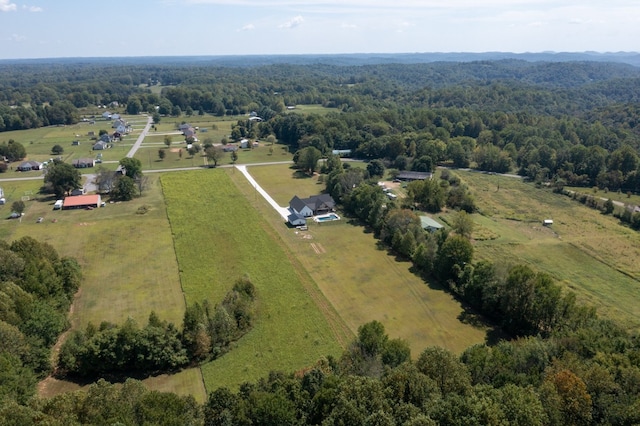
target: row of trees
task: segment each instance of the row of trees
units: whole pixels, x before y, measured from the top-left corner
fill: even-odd
[[[247,277],[237,280],[232,289],[220,304],[213,306],[207,301],[189,306],[185,313],[182,332],[172,324],[162,321],[152,312],[146,326],[141,328],[131,318],[120,326],[105,322],[98,327],[90,323],[84,331],[78,330],[74,331],[61,347],[58,359],[57,372],[60,376],[91,378],[108,377],[118,378],[127,377],[143,377],[153,374],[175,371],[190,364],[216,358],[228,351],[230,344],[250,330],[254,319],[255,287]]]
[[[23,406],[6,400],[0,407],[0,419],[15,425],[27,425],[37,422],[55,425],[103,424],[280,425],[496,425],[619,425],[634,424],[640,421],[640,370],[638,341],[610,322],[592,319],[578,328],[553,333],[549,338],[531,337],[501,342],[493,346],[481,344],[468,348],[459,357],[444,349],[436,347],[425,348],[414,359],[405,341],[388,337],[382,324],[376,321],[360,326],[356,340],[341,356],[322,359],[306,369],[296,372],[273,372],[254,383],[243,383],[235,392],[223,387],[213,390],[202,406],[191,398],[146,390],[140,382],[129,380],[119,387],[100,381],[90,386],[88,391],[63,394],[47,400],[33,399]]]

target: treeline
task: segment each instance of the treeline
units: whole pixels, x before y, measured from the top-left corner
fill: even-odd
[[[431,279],[437,279],[457,297],[500,325],[504,331],[514,336],[550,335],[554,331],[565,327],[574,328],[594,318],[595,312],[591,309],[577,306],[573,292],[565,294],[549,275],[535,272],[525,265],[513,265],[495,264],[489,261],[473,262],[473,247],[469,239],[473,229],[473,220],[466,214],[474,209],[473,200],[454,174],[446,170],[439,179],[427,179],[407,184],[407,196],[401,203],[390,202],[374,178],[367,180],[363,169],[344,168],[339,159],[332,157],[325,166],[329,174],[326,181],[327,192],[343,206],[346,213],[356,217],[373,230],[383,244],[402,257],[412,261],[417,271]],[[460,211],[452,224],[453,233],[443,230],[428,232],[423,229],[418,215],[420,211],[438,212],[446,206]]]
[[[37,423],[56,425],[102,424],[233,425],[371,425],[396,426],[449,425],[453,426],[508,425],[630,425],[640,423],[640,347],[636,338],[610,322],[593,318],[578,328],[554,333],[548,338],[537,336],[501,342],[494,346],[479,344],[466,349],[459,357],[442,348],[432,347],[425,349],[412,360],[410,349],[405,341],[388,337],[382,324],[376,321],[360,326],[357,338],[341,356],[321,359],[314,365],[297,372],[273,372],[254,383],[243,383],[236,392],[223,387],[212,391],[204,405],[197,404],[192,398],[146,390],[139,382],[129,380],[119,387],[100,381],[90,386],[88,391],[63,394],[50,399],[32,399],[25,406],[6,401],[0,408],[0,417],[5,424],[26,425]]]
[[[0,240],[0,400],[11,399],[23,404],[34,394],[36,381],[51,372],[50,350],[60,334],[68,327],[67,315],[73,296],[79,287],[81,279],[81,269],[74,259],[60,256],[52,246],[29,237],[24,237],[9,243]]]
[[[77,330],[72,333],[62,346],[58,357],[57,374],[62,377],[100,378],[105,377],[120,379],[124,377],[145,377],[149,375],[176,371],[186,366],[218,357],[229,350],[229,345],[250,330],[254,319],[255,288],[250,280],[245,277],[238,280],[219,305],[211,306],[208,301],[189,306],[185,312],[182,332],[172,324],[161,320],[152,311],[146,326],[141,328],[131,318],[120,326],[104,321],[98,328],[90,322],[84,331]]]

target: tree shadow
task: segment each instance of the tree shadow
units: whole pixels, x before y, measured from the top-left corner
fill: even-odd
[[[292,175],[294,179],[310,179],[312,176],[302,171],[298,170],[296,170]]]

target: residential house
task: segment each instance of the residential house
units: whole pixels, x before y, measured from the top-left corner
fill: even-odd
[[[109,111],[104,111],[106,112],[102,113],[102,118],[106,119],[107,120],[111,119],[112,115]]]
[[[308,217],[329,212],[334,211],[335,207],[335,202],[329,194],[321,194],[302,199],[297,196],[294,196],[289,203],[289,208],[292,213],[295,213],[304,217]]]
[[[196,136],[196,131],[194,128],[190,127],[191,128],[188,128],[183,131],[183,135],[185,136],[185,140],[187,138],[195,138]]]
[[[42,166],[42,163],[36,161],[30,160],[31,161],[26,161],[20,164],[17,168],[18,171],[27,171],[40,170]]]
[[[79,159],[75,159],[72,161],[72,165],[76,168],[90,168],[95,166],[95,160],[91,158],[81,158]]]
[[[228,145],[224,145],[222,149],[223,149],[224,152],[234,152],[238,150],[238,146],[237,145],[227,144]]]
[[[104,150],[109,148],[109,144],[108,143],[101,140],[100,140],[93,145],[92,149],[95,150]]]
[[[113,140],[111,136],[109,134],[105,133],[106,134],[102,134],[98,140],[99,141],[107,143],[111,143]]]
[[[119,114],[115,113],[113,114],[112,114],[110,118],[112,119],[110,120],[120,120],[121,118],[121,116]]]

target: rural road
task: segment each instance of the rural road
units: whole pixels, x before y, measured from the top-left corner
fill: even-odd
[[[153,120],[152,116],[148,116],[147,119],[147,123],[136,141],[130,150],[127,154],[126,157],[131,158],[133,158],[136,152],[140,147],[146,136],[152,124]]]

